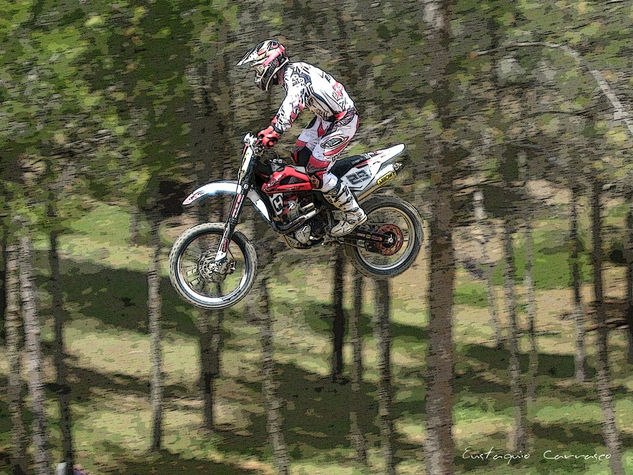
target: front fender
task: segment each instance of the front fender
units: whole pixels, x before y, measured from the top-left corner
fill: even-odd
[[[183,206],[189,207],[200,201],[209,197],[222,194],[235,195],[239,189],[239,184],[235,181],[230,181],[219,181],[210,183],[198,188],[189,195],[183,202]],[[262,216],[266,221],[270,222],[271,220],[268,210],[259,195],[252,189],[248,192],[247,196],[255,208]]]

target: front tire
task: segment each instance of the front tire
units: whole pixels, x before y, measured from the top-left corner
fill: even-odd
[[[216,252],[224,231],[224,223],[204,223],[185,231],[176,241],[172,247],[169,257],[169,272],[171,283],[179,295],[188,302],[198,307],[206,309],[220,309],[229,307],[234,305],[247,295],[253,284],[257,268],[257,255],[254,247],[241,232],[235,231],[229,244],[227,258],[234,268],[233,272],[228,273],[222,282],[215,282],[203,277],[208,264],[214,261]]]
[[[419,253],[423,237],[422,220],[417,210],[409,203],[397,197],[384,195],[371,197],[360,205],[368,216],[367,221],[357,229],[368,229],[375,232],[391,233],[394,238],[395,244],[390,247],[373,244],[367,241],[361,241],[345,244],[345,253],[357,270],[366,276],[375,279],[385,279],[394,277],[406,271],[415,261]]]

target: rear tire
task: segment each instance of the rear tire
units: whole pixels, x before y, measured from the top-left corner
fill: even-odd
[[[377,229],[385,218],[380,215],[393,216],[394,222],[385,223],[392,228],[396,227],[401,230],[401,248],[392,254],[387,248],[384,255],[378,252],[371,252],[361,247],[365,241],[357,241],[357,245],[345,244],[345,253],[357,270],[367,277],[374,279],[386,279],[394,277],[406,271],[415,261],[419,253],[423,237],[422,220],[417,210],[409,203],[397,197],[384,195],[372,197],[360,204],[369,219],[357,229],[370,227]],[[407,229],[402,229],[406,223]],[[390,263],[391,256],[395,256]],[[402,224],[399,226],[395,221]],[[376,262],[381,260],[385,262]]]
[[[238,261],[241,273],[237,275],[229,274],[226,280],[219,285],[202,279],[199,273],[199,260],[205,257],[200,257],[195,261],[195,255],[201,256],[209,251],[213,257],[217,249],[217,245],[210,244],[203,248],[205,238],[210,243],[215,243],[215,239],[220,240],[224,231],[224,223],[204,223],[187,230],[176,240],[170,252],[169,259],[169,272],[171,283],[180,296],[188,302],[198,307],[206,309],[220,309],[232,306],[245,297],[253,285],[257,267],[257,255],[254,247],[241,232],[234,231],[228,250],[235,250],[226,258],[232,258],[239,248],[241,256]],[[189,258],[190,265],[188,272],[185,266],[185,254],[190,246],[198,239],[202,239],[202,244],[198,244],[198,249],[192,249],[193,257]],[[236,287],[224,295],[223,287],[231,287],[234,281]],[[217,295],[203,290],[207,288],[215,288]],[[187,274],[192,274],[192,282],[188,279]],[[200,282],[194,285],[193,281]]]

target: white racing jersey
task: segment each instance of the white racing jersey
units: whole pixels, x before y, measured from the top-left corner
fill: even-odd
[[[329,74],[316,67],[304,62],[296,62],[288,65],[283,76],[283,86],[286,91],[286,95],[272,122],[273,127],[277,132],[282,133],[288,129],[302,110],[307,108],[324,121],[333,122],[342,116],[344,112],[354,108],[354,104],[342,84],[337,81]]]

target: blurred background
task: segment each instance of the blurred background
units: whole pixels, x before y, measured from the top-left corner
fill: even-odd
[[[588,1],[303,1],[37,1],[0,1],[0,117],[2,288],[0,309],[0,451],[2,473],[50,473],[61,460],[91,473],[503,473],[633,473],[633,376],[633,162],[629,159],[633,134],[633,1]],[[283,42],[292,61],[306,61],[327,71],[344,84],[360,113],[360,128],[347,152],[352,154],[406,143],[405,167],[387,190],[415,204],[425,220],[425,246],[413,268],[385,284],[362,279],[334,248],[296,252],[277,244],[278,238],[254,224],[256,216],[247,212],[238,229],[257,239],[262,268],[251,298],[224,312],[201,312],[178,298],[167,279],[167,252],[179,233],[198,222],[222,219],[223,207],[184,210],[179,203],[197,186],[217,179],[236,179],[243,134],[265,129],[284,96],[282,87],[265,94],[253,84],[253,72],[234,66],[249,48],[269,37]],[[284,158],[311,117],[306,110],[276,147]],[[547,449],[556,454],[610,454],[610,460],[581,457],[552,461],[541,456]],[[531,454],[513,461],[473,457],[492,448],[494,454]]]

